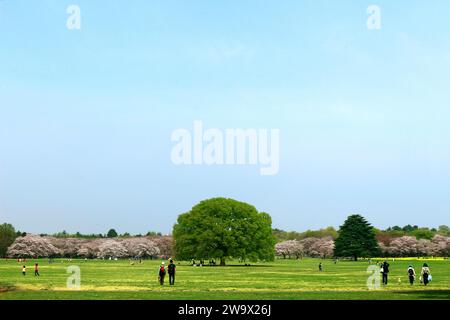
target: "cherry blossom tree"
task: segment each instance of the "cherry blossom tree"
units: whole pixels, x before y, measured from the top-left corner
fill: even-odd
[[[156,244],[155,245],[159,248],[160,252],[159,256],[162,258],[169,258],[173,256],[173,249],[172,251],[173,245],[173,238],[170,236],[159,236],[157,237],[151,237],[147,238],[149,239]]]
[[[388,251],[389,253],[389,249],[388,247],[384,242],[378,241],[378,245],[380,249],[381,254],[385,256],[388,256],[389,255]]]
[[[328,258],[333,256],[334,244],[334,240],[330,237],[321,237],[323,238],[318,238],[314,241],[310,247],[310,254],[311,256],[315,256],[323,258]]]
[[[100,246],[106,241],[102,239],[95,239],[93,240],[88,240],[82,243],[77,251],[77,256],[79,257],[90,258],[94,258],[98,256],[100,252]]]
[[[51,244],[48,240],[38,235],[29,234],[25,236],[17,238],[13,244],[8,248],[7,253],[7,257],[26,258],[36,258],[51,257],[61,254],[60,250]]]
[[[68,257],[73,258],[78,256],[78,252],[81,248],[81,247],[86,241],[86,240],[75,238],[63,238],[49,237],[45,237],[46,241],[47,240],[53,245],[60,250],[60,255],[64,257]]]
[[[435,251],[434,255],[440,255],[446,257],[450,256],[450,237],[446,237],[441,235],[436,235],[432,240],[432,242],[435,246],[436,253]]]
[[[434,243],[427,239],[421,239],[417,241],[417,255],[420,256],[433,256],[437,254],[438,252],[437,247]]]
[[[128,253],[124,245],[120,242],[116,240],[114,240],[110,239],[105,241],[98,247],[99,251],[97,257],[100,258],[120,258],[127,257]]]
[[[277,255],[282,256],[283,256],[283,258],[289,257],[290,260],[291,256],[295,256],[297,259],[303,256],[303,246],[299,241],[295,240],[288,240],[279,243],[275,245],[275,251]]]
[[[304,256],[327,258],[333,256],[334,242],[332,237],[325,237],[319,238],[313,237],[309,237],[299,241],[297,240],[289,240],[278,243],[275,247],[275,251],[278,256],[288,257],[295,256],[297,259]]]
[[[290,255],[289,248],[286,242],[288,241],[282,241],[284,242],[277,243],[275,246],[275,254],[278,256],[283,256],[283,257],[285,260],[287,255],[290,259]]]
[[[417,252],[418,241],[415,237],[409,236],[404,236],[393,239],[390,243],[387,251],[389,255],[394,256],[417,256]]]
[[[137,258],[154,257],[158,256],[161,252],[154,242],[147,238],[143,237],[137,238],[129,238],[122,241],[123,244],[127,251],[129,256]]]
[[[303,246],[305,255],[312,257],[333,257],[334,242],[331,237],[315,238],[317,237],[310,237],[300,240],[300,242]]]
[[[87,247],[82,247],[78,249],[77,254],[78,257],[87,258],[92,258],[94,255],[92,251]]]

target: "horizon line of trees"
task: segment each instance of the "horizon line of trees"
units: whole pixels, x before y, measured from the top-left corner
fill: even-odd
[[[389,227],[383,230],[373,227],[378,241],[384,242],[391,238],[397,238],[405,236],[414,236],[417,240],[426,239],[431,240],[435,235],[450,236],[450,227],[446,225],[441,225],[437,228],[422,227],[408,224],[403,227],[397,226]],[[41,236],[51,236],[57,238],[76,238],[85,239],[108,238],[115,238],[163,236],[163,232],[149,231],[144,234],[133,234],[126,232],[120,234],[113,228],[104,233],[96,233],[84,234],[79,232],[73,233],[69,233],[65,230],[51,234],[43,233],[38,234]],[[332,226],[315,230],[307,230],[302,232],[294,231],[287,231],[273,227],[272,232],[278,242],[289,240],[301,240],[307,238],[317,238],[330,237],[334,239],[338,238],[339,232]],[[12,225],[7,223],[4,223],[0,225],[0,240],[5,232],[10,234],[10,237],[18,237],[27,235],[28,232],[16,231]],[[170,237],[170,234],[165,235]]]
[[[362,216],[354,215],[349,217],[360,217],[350,224],[353,228],[359,224],[359,228],[363,228],[366,239],[362,238],[358,241],[366,242],[370,239],[374,238],[371,242],[370,249],[351,254],[347,248],[351,242],[345,242],[336,250],[336,242],[342,241],[343,226],[337,231],[333,226],[317,230],[308,230],[304,232],[287,231],[271,228],[274,240],[274,251],[277,256],[298,258],[306,256],[316,257],[353,256],[362,256],[366,257],[378,255],[393,256],[431,256],[438,255],[449,256],[450,238],[450,228],[444,224],[436,228],[420,227],[416,225],[407,225],[403,227],[395,226],[382,230],[372,227]],[[96,240],[118,240],[119,244],[123,240],[141,238],[161,238],[170,239],[170,248],[164,247],[164,252],[172,256],[172,239],[171,235],[163,236],[161,232],[150,231],[144,235],[139,234],[133,235],[127,232],[118,235],[115,229],[110,229],[106,234],[82,234],[78,232],[74,234],[70,234],[65,231],[59,232],[52,235],[40,234],[41,238],[46,239],[59,250],[57,255],[61,256],[74,257],[80,256],[99,257],[99,249],[87,249],[79,253],[73,250],[67,252],[67,247],[71,246],[75,248],[82,243],[86,244],[88,242],[96,243]],[[11,224],[0,224],[0,257],[6,257],[8,249],[16,239],[26,237],[27,233],[15,230]],[[119,245],[116,251],[116,257],[123,257]],[[85,255],[86,250],[91,253]],[[266,258],[271,255],[267,252]],[[244,204],[238,203],[238,207]],[[46,244],[42,243],[44,249]]]
[[[168,236],[162,237],[102,238],[93,239],[61,238],[29,234],[20,237],[9,247],[6,256],[13,258],[61,257],[68,258],[143,258],[166,257],[172,257],[172,237]],[[422,239],[406,236],[395,238],[389,245],[378,241],[379,257],[385,256],[394,257],[416,257],[439,256],[449,257],[450,253],[450,237],[436,235],[432,240]],[[286,240],[275,245],[275,255],[280,257],[301,259],[305,257],[329,258],[336,257],[335,240],[328,236],[319,238],[315,237],[310,237],[299,240]],[[372,257],[377,255],[373,253],[372,255],[361,255],[365,257]]]
[[[100,233],[96,234],[95,233],[89,234],[83,234],[79,232],[73,233],[74,234],[69,233],[64,230],[53,234],[48,234],[42,233],[41,236],[51,236],[57,238],[77,238],[84,239],[107,238],[117,238],[115,237],[124,238],[134,237],[157,236],[163,236],[162,232],[149,231],[145,234],[130,234],[129,232],[125,232],[120,234],[113,228],[108,230],[105,234]]]
[[[450,227],[446,225],[441,225],[437,228],[421,227],[415,225],[413,226],[409,224],[403,227],[395,226],[384,229],[379,229],[374,227],[375,235],[379,241],[384,241],[388,239],[401,237],[404,236],[412,236],[419,240],[420,239],[426,239],[431,240],[435,235],[450,236]],[[287,231],[280,229],[273,229],[273,233],[278,242],[289,240],[300,240],[311,237],[319,238],[326,237],[331,237],[335,240],[339,234],[339,230],[336,230],[333,226],[328,227],[316,230],[307,230],[303,232],[291,231]]]

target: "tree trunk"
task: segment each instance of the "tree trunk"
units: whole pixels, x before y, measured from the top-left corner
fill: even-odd
[[[357,261],[358,258],[356,257],[358,256],[354,256],[354,261]]]
[[[220,261],[220,266],[225,266],[225,258],[221,258]]]

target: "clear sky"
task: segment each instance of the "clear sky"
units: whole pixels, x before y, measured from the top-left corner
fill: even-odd
[[[411,224],[434,226],[450,223],[450,1],[362,1],[239,0],[227,1],[198,0],[124,1],[0,0],[0,222],[6,221],[23,231],[51,233],[65,229],[70,232],[105,232],[112,226],[119,232],[143,233],[149,230],[170,232],[178,214],[185,212],[202,199],[217,196],[230,197],[250,203],[272,215],[274,227],[295,230],[341,225],[348,214],[360,213],[377,227]],[[171,161],[171,132],[178,128],[192,129],[195,119],[212,128],[280,128],[280,170],[276,176],[262,176],[255,166],[176,166]],[[380,30],[369,30],[366,25],[367,6],[377,4],[382,12]],[[72,3],[81,8],[81,30],[66,29],[67,8]]]

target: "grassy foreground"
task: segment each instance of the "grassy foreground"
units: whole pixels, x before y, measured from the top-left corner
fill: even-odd
[[[40,266],[41,277],[34,277],[33,265],[35,260],[30,259],[26,261],[27,275],[23,276],[21,272],[21,264],[14,260],[0,260],[0,299],[181,299],[185,300],[196,299],[366,299],[450,299],[450,260],[437,259],[433,260],[400,259],[390,260],[390,284],[375,290],[369,290],[366,285],[369,275],[367,271],[368,261],[341,261],[336,264],[331,260],[308,259],[298,260],[279,260],[269,263],[257,263],[250,266],[243,266],[231,261],[227,267],[192,267],[186,262],[177,262],[177,274],[175,286],[168,286],[168,276],[164,286],[160,286],[157,280],[158,261],[145,261],[131,265],[129,261],[74,260],[70,262],[60,258],[49,264],[47,260],[36,260]],[[418,273],[425,260],[430,266],[434,280],[426,288],[418,282],[418,276],[414,287],[409,285],[406,272],[408,265],[412,264]],[[67,288],[66,283],[69,276],[66,269],[70,265],[78,265],[81,271],[81,286],[79,290]],[[319,273],[318,266],[321,261],[323,265],[323,271]]]

